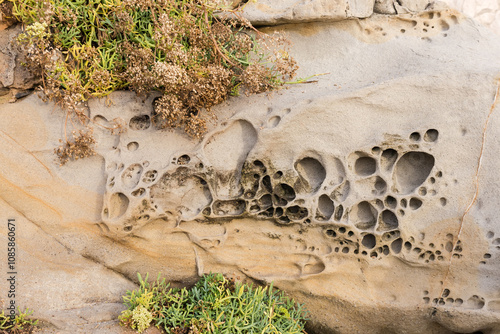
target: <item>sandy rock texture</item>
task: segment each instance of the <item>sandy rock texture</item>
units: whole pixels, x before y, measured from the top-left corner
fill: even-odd
[[[94,100],[89,102],[89,117],[104,126],[117,117],[126,124],[126,132],[113,135],[95,126],[98,155],[59,166],[52,152],[64,132],[64,112],[32,95],[12,104],[0,103],[0,208],[2,223],[0,244],[7,245],[6,220],[17,220],[18,306],[35,308],[35,315],[45,321],[44,333],[123,333],[115,319],[121,309],[120,296],[136,286],[136,272],[162,273],[176,285],[193,284],[202,273],[215,272],[259,282],[272,282],[310,309],[309,333],[500,333],[500,269],[499,178],[500,111],[497,105],[500,65],[500,40],[494,34],[452,9],[392,15],[373,15],[368,19],[281,25],[266,31],[285,30],[294,44],[292,52],[301,66],[300,77],[322,74],[305,83],[267,95],[235,98],[217,108],[220,120],[202,141],[194,141],[179,132],[156,131],[151,122],[153,95],[143,100],[128,92],[115,92],[110,101]],[[1,279],[0,291],[6,291]]]
[[[244,4],[243,9],[243,15],[255,25],[271,25],[295,22],[326,21],[339,21],[351,18],[365,18],[370,16],[373,12],[374,4],[374,0],[296,0],[288,1],[263,0],[259,1],[251,1]]]
[[[475,19],[484,25],[492,29],[495,33],[500,34],[500,1],[496,0],[444,0],[450,7],[454,8]]]

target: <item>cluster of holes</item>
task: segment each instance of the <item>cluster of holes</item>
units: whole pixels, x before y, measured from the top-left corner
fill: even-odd
[[[273,112],[273,108],[269,107],[267,110],[267,114],[271,117],[267,120],[267,128],[271,129],[277,127],[280,123],[282,120],[282,118],[291,112],[291,108],[286,108],[277,113],[282,115],[281,116],[276,114],[271,116]]]
[[[416,260],[426,263],[429,263],[435,261],[444,261],[452,257],[456,259],[462,258],[462,243],[459,239],[454,247],[453,234],[447,234],[443,243],[437,245],[432,242],[424,245],[425,233],[420,233],[419,237],[420,241],[417,243],[414,237],[410,237],[402,244],[406,257],[412,257]]]
[[[331,238],[337,244],[332,248],[332,252],[344,254],[349,254],[351,251],[355,254],[359,254],[359,246],[356,239],[356,234],[349,227],[345,226],[330,226],[326,228],[325,227],[324,232],[327,238]]]
[[[325,223],[326,236],[342,241],[338,248],[338,252],[344,253],[352,251],[375,258],[391,253],[398,254],[404,251],[413,253],[426,262],[443,259],[442,250],[425,250],[420,247],[414,247],[412,238],[406,241],[401,238],[399,228],[400,220],[405,214],[406,209],[413,211],[419,210],[424,204],[422,197],[429,193],[428,188],[422,184],[427,180],[432,186],[443,173],[438,172],[429,178],[429,174],[434,167],[434,157],[424,152],[411,151],[401,155],[394,149],[375,146],[371,150],[371,154],[356,151],[350,165],[359,180],[370,186],[375,199],[364,200],[345,210],[342,204],[351,191],[351,182],[344,179],[334,190],[327,194],[320,192],[326,177],[326,170],[320,160],[307,156],[297,160],[294,166],[296,176],[290,177],[290,171],[285,178],[284,172],[266,167],[262,161],[246,162],[243,168],[242,197],[234,199],[210,199],[207,205],[199,209],[206,218],[213,218],[229,216],[235,217],[247,214],[265,219],[273,219],[280,224],[298,223],[308,225],[311,221]],[[139,185],[140,181],[150,186],[158,180],[158,171],[146,168],[149,164],[131,164],[121,174],[122,182],[125,188],[131,189],[131,195],[136,198],[141,198],[150,193],[147,187]],[[172,159],[172,164],[180,166],[192,165],[178,168],[192,168],[195,174],[203,174],[203,164],[194,162],[188,154],[182,154]],[[440,134],[434,129],[429,129],[423,135],[416,131],[410,135],[410,140],[416,142],[423,140],[427,142],[436,142]],[[130,127],[139,130],[148,129],[150,122],[149,117],[137,116],[130,121]],[[382,175],[392,175],[396,186],[392,188],[396,193],[391,195],[387,194],[389,188]],[[348,219],[355,229],[331,226],[333,222],[341,223],[344,219]],[[461,245],[457,244],[453,252],[453,257],[461,257]],[[307,207],[305,198],[313,196],[313,208]],[[206,181],[200,177],[200,184],[208,189]],[[124,169],[123,163],[120,167],[111,166],[119,171]],[[446,198],[440,198],[441,205],[446,205]],[[110,188],[114,185],[114,176],[109,183]],[[151,201],[154,194],[150,194]],[[444,248],[449,248],[447,243]]]
[[[121,172],[121,179],[123,187],[130,190],[130,194],[132,197],[139,198],[144,197],[147,193],[146,187],[150,186],[158,180],[158,171],[153,169],[144,171],[149,165],[149,161],[146,161],[141,164],[136,163],[129,166],[125,169],[123,164],[121,164],[117,167],[115,163],[111,164],[108,168],[109,172],[116,171]],[[143,115],[131,118],[130,127],[136,130],[143,130],[149,128],[149,116]],[[109,205],[109,210],[114,211],[113,207],[117,205],[123,209],[125,200],[113,200],[114,194],[111,198]],[[182,155],[177,159],[177,164],[181,165],[189,163],[190,159],[188,155]],[[108,186],[111,188],[115,186],[115,177],[111,176],[108,182]],[[137,218],[140,221],[149,219],[149,215],[142,215]],[[138,145],[135,141],[128,144],[129,150],[131,145],[138,147]],[[110,217],[107,207],[104,213],[104,217]],[[119,198],[126,197],[124,193],[119,193]],[[120,216],[124,213],[124,209],[120,214],[115,216]],[[146,186],[140,186],[141,181]],[[131,230],[130,226],[125,232]]]
[[[454,15],[450,15],[449,19],[443,18],[440,12],[427,12],[420,15],[419,20],[411,20],[412,29],[415,31],[420,31],[426,35],[431,33],[442,32],[447,32],[450,28],[450,24],[458,24],[458,18]],[[443,36],[446,37],[448,33],[443,33]],[[400,32],[404,33],[403,28]]]
[[[488,231],[486,234],[486,238],[487,238],[490,244],[490,248],[494,248],[496,250],[500,250],[500,238],[495,238],[495,233],[492,231]],[[488,252],[483,254],[483,260],[479,262],[481,263],[479,264],[486,264],[488,260],[492,258],[492,253],[494,252]]]
[[[435,12],[430,11],[417,15],[419,16],[412,20],[400,20],[399,25],[401,27],[399,31],[400,34],[411,33],[420,35],[424,39],[429,39],[429,37],[438,33],[442,33],[442,36],[447,37],[447,32],[452,24],[454,25],[458,23],[458,17],[454,15],[442,15],[441,12]],[[380,26],[373,27],[367,27],[363,30],[367,36],[372,34],[382,36],[384,37],[389,35],[393,37],[394,33],[384,30],[384,28]]]
[[[144,175],[142,179],[142,183],[143,182],[147,184],[150,184],[156,181],[158,174],[159,173],[155,170],[148,170]]]
[[[424,133],[423,140],[426,142],[435,142],[438,140],[439,134],[438,130],[434,129],[429,129]],[[420,132],[414,132],[410,134],[409,139],[414,142],[420,142],[422,138],[422,136]]]
[[[121,177],[122,181],[122,184],[127,188],[132,189],[136,187],[140,181],[143,170],[143,166],[140,164],[132,164],[123,172]]]
[[[482,309],[486,305],[486,301],[484,297],[477,295],[473,295],[468,298],[462,298],[458,297],[454,298],[452,293],[451,293],[450,289],[446,288],[442,290],[441,296],[431,299],[427,290],[423,291],[423,300],[426,305],[431,303],[436,306],[449,307],[462,307],[467,309],[476,310]],[[488,308],[494,311],[500,311],[500,304],[497,300],[493,300],[488,303]]]
[[[136,163],[129,165],[126,169],[123,164],[110,163],[107,167],[108,172],[112,173],[116,172],[120,173],[121,183],[123,189],[130,191],[130,195],[134,198],[142,198],[148,193],[147,188],[157,181],[158,175],[158,171],[153,169],[148,170],[149,162],[145,160],[142,164]],[[112,219],[121,217],[127,211],[130,201],[129,197],[122,192],[116,192],[111,195],[107,207],[103,209],[103,215],[105,219]],[[148,128],[149,116],[143,115],[132,118],[129,124],[135,130],[143,130]],[[150,216],[146,214],[140,214],[135,218],[138,223],[149,220]],[[108,187],[111,188],[115,187],[116,181],[116,176],[110,175],[108,182]],[[184,155],[178,158],[179,164],[189,163],[189,156]],[[126,146],[132,151],[137,149],[140,145],[135,142],[131,142]],[[132,225],[127,225],[123,230],[129,233],[132,229]],[[142,200],[149,203],[146,199]]]
[[[380,235],[387,232],[393,232],[399,236],[399,230],[400,219],[406,214],[406,210],[417,211],[424,205],[423,196],[436,194],[434,189],[430,189],[425,185],[426,180],[432,185],[436,183],[436,177],[442,177],[441,171],[429,177],[434,165],[434,157],[428,153],[417,151],[411,151],[401,155],[392,148],[382,149],[379,145],[371,148],[371,154],[363,152],[356,152],[350,156],[351,162],[350,166],[359,179],[357,182],[357,186],[370,185],[374,199],[363,200],[354,205],[349,212],[349,219],[362,235],[361,244],[368,252],[377,248],[379,254],[384,254],[391,251],[397,254],[404,249],[412,248],[411,241],[404,242],[400,237],[390,240],[383,240]],[[423,136],[418,132],[413,132],[410,136],[410,141],[418,141],[422,139],[427,142],[436,142],[440,133],[434,129],[428,129]],[[427,262],[435,260],[437,256],[431,251],[416,247],[413,252],[418,253],[419,258]],[[382,175],[392,175],[394,186],[390,190],[395,190],[395,194],[387,194],[388,186]],[[440,202],[442,206],[446,206],[446,199],[441,197]],[[378,254],[369,254],[374,256]]]
[[[346,199],[352,186],[348,180],[344,180],[330,194],[320,193],[326,177],[326,171],[320,160],[310,157],[305,157],[295,161],[294,168],[297,176],[284,178],[284,172],[270,169],[260,159],[245,163],[243,170],[242,198],[233,200],[217,201],[202,212],[206,216],[238,216],[246,213],[265,219],[273,219],[279,224],[299,223],[307,225],[313,221],[325,224],[326,237],[341,240],[347,240],[358,247],[355,252],[375,258],[391,253],[398,254],[404,251],[411,252],[427,263],[443,257],[440,250],[425,249],[412,246],[413,240],[405,241],[401,238],[399,228],[400,220],[405,214],[405,210],[416,211],[424,205],[423,197],[430,193],[424,183],[427,179],[432,186],[443,173],[438,172],[429,178],[430,173],[434,166],[434,157],[424,152],[411,151],[401,155],[394,149],[375,146],[371,150],[371,154],[356,151],[350,165],[353,171],[361,181],[368,180],[376,199],[361,201],[345,212],[342,202]],[[439,134],[436,129],[429,129],[422,135],[417,132],[410,135],[411,139],[433,142],[437,141]],[[393,175],[397,184],[396,194],[390,195],[386,194],[388,187],[386,181],[382,178],[383,174]],[[340,224],[346,213],[357,231],[331,225],[335,221]],[[306,207],[304,198],[314,195],[313,208]],[[341,244],[338,251],[344,253],[353,247]],[[441,205],[446,205],[446,198],[440,198]],[[460,244],[454,254],[460,255]]]
[[[244,170],[251,176],[251,180],[245,188],[243,194],[244,198],[250,201],[249,206],[249,213],[256,215],[261,218],[274,218],[277,223],[286,224],[293,222],[302,223],[306,223],[309,215],[309,210],[294,200],[297,198],[297,193],[291,185],[281,181],[284,172],[278,171],[272,173],[272,176],[267,174],[268,170],[262,161],[256,160],[245,165]],[[258,194],[258,198],[254,197]]]
[[[423,299],[424,303],[429,304],[431,303],[436,306],[449,307],[462,307],[466,309],[474,310],[478,310],[482,309],[486,306],[489,311],[500,312],[500,299],[491,299],[487,301],[484,297],[477,295],[468,296],[467,298],[454,297],[449,288],[445,288],[439,297],[431,299],[427,290],[422,292],[424,296]]]

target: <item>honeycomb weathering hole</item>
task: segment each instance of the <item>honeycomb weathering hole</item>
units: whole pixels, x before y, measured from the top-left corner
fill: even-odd
[[[417,198],[411,198],[409,202],[409,205],[412,210],[415,210],[419,209],[422,205],[423,204],[421,200]]]
[[[403,242],[401,238],[399,238],[395,240],[391,243],[391,249],[395,254],[399,254],[401,252],[402,248]]]
[[[398,154],[396,150],[392,149],[387,149],[382,152],[380,163],[381,163],[381,168],[382,168],[387,171],[390,171],[396,161],[398,157]]]
[[[384,210],[381,214],[379,218],[379,229],[383,231],[390,230],[394,229],[398,227],[398,220],[396,216],[392,211],[388,210]]]
[[[326,171],[323,165],[317,160],[313,158],[307,157],[296,162],[295,168],[299,175],[301,180],[305,187],[308,192],[316,192],[320,187],[326,177]]]
[[[144,188],[140,188],[136,190],[131,193],[132,195],[132,196],[136,197],[140,197],[141,196],[145,193],[145,189]]]
[[[213,205],[214,212],[218,215],[229,215],[234,216],[242,214],[245,211],[246,205],[245,201],[241,200],[229,200],[225,201],[216,201]]]
[[[110,198],[109,202],[109,206],[108,213],[110,219],[112,219],[120,217],[126,212],[129,205],[129,200],[127,196],[126,196],[122,193],[114,193]]]
[[[416,132],[413,132],[410,136],[410,140],[415,141],[420,141],[421,137],[420,133]]]
[[[361,176],[368,176],[373,174],[376,170],[376,162],[374,158],[368,157],[361,157],[356,160],[354,168],[356,173],[357,174]]]
[[[282,118],[278,116],[275,116],[271,117],[268,121],[268,125],[270,128],[274,128],[275,127],[280,123],[281,119]]]
[[[374,188],[374,194],[383,194],[386,192],[387,186],[386,182],[380,177],[378,175],[375,179]]]
[[[301,220],[307,217],[308,213],[308,210],[305,208],[298,206],[291,206],[286,209],[286,215],[289,219],[294,220]]]
[[[259,200],[259,204],[262,206],[266,208],[272,205],[272,198],[270,194],[265,194],[267,195],[263,195]]]
[[[430,129],[428,130],[427,130],[424,136],[424,140],[428,142],[434,142],[438,139],[439,133],[436,129]]]
[[[177,164],[180,165],[184,165],[189,163],[191,159],[189,155],[186,154],[181,156],[177,159]]]
[[[131,142],[127,145],[127,149],[130,151],[135,151],[139,148],[139,144],[136,142]]]
[[[278,184],[274,189],[274,193],[278,196],[284,199],[289,202],[294,200],[296,196],[295,193],[294,189],[290,186],[286,184],[282,183],[283,184]]]
[[[263,187],[267,192],[272,193],[272,186],[270,177],[267,175],[262,179],[262,183]]]
[[[330,195],[332,199],[338,202],[342,202],[346,199],[349,194],[350,190],[350,183],[349,181],[345,181],[345,182],[338,186]]]
[[[422,152],[408,152],[399,159],[396,164],[393,176],[399,193],[404,194],[408,194],[412,192],[422,184],[426,180],[434,166],[435,160],[432,155]]]
[[[325,220],[329,220],[333,214],[334,212],[334,204],[332,200],[326,195],[325,196],[324,194],[319,197],[318,202],[318,209],[319,213],[322,217]]]
[[[390,196],[387,196],[385,200],[385,205],[388,207],[392,209],[395,209],[397,205],[397,201],[394,197]]]
[[[366,234],[363,238],[361,244],[362,242],[362,245],[369,249],[373,249],[375,247],[376,243],[376,239],[374,235],[372,234]]]
[[[129,123],[129,127],[134,130],[145,130],[149,128],[151,123],[150,118],[148,115],[138,115],[140,116],[135,116],[131,118]]]
[[[129,188],[135,188],[139,182],[142,174],[143,169],[142,165],[138,164],[132,164],[123,172],[122,177],[122,181],[125,186]]]
[[[355,226],[360,229],[365,230],[370,229],[374,227],[376,223],[376,218],[377,212],[375,208],[371,204],[366,201],[362,201],[356,206],[354,208],[352,212],[354,221],[356,221]]]

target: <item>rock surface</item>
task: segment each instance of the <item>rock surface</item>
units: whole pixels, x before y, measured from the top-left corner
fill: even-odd
[[[500,34],[500,0],[443,0],[450,6],[477,20],[477,21],[493,30],[495,33]]]
[[[310,309],[310,333],[499,333],[500,325],[499,269],[500,265],[499,180],[500,111],[496,103],[498,86],[500,41],[496,36],[453,10],[394,15],[374,15],[366,20],[287,25],[271,28],[288,32],[303,77],[323,73],[316,82],[290,86],[274,94],[235,98],[219,108],[219,122],[201,142],[192,141],[179,132],[154,131],[151,121],[153,95],[144,101],[127,92],[113,93],[111,107],[104,99],[89,102],[89,116],[101,126],[118,117],[126,123],[126,132],[112,135],[95,125],[98,156],[58,166],[52,152],[64,132],[64,112],[32,95],[14,104],[0,104],[0,209],[2,221],[17,220],[18,306],[31,308],[47,324],[42,333],[123,333],[114,320],[121,309],[120,296],[135,286],[137,272],[162,273],[172,282],[185,285],[194,282],[200,274],[212,271],[276,284]],[[7,229],[1,228],[0,243],[6,245]],[[0,291],[5,291],[3,278]]]
[[[23,56],[17,48],[16,39],[21,30],[21,26],[12,26],[2,32],[0,29],[0,68],[2,69],[0,73],[0,89],[7,87],[11,89],[31,89],[38,81],[20,64],[25,60]]]
[[[287,23],[292,23],[318,21],[339,21],[351,18],[365,18],[370,16],[373,12],[374,4],[374,0],[294,0],[288,1],[278,0],[262,0],[258,1],[250,1],[246,3],[243,8],[243,15],[255,25],[271,25]]]
[[[374,13],[387,14],[392,14],[414,12],[418,12],[426,10],[435,1],[429,0],[375,0],[374,9]]]

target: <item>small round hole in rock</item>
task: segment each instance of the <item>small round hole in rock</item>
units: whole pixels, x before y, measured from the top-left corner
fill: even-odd
[[[410,140],[415,141],[420,141],[421,137],[420,133],[416,132],[413,132],[410,136]]]
[[[130,151],[135,151],[139,148],[139,144],[136,142],[131,142],[127,145],[127,149]]]
[[[428,130],[427,130],[424,136],[424,140],[428,142],[434,142],[438,139],[439,133],[436,129],[430,129]]]
[[[354,168],[356,173],[357,174],[361,176],[368,176],[373,174],[376,170],[376,160],[370,157],[361,157],[356,160]]]
[[[416,210],[420,208],[422,205],[423,204],[421,200],[417,198],[411,198],[409,202],[409,206],[412,210]]]
[[[180,165],[184,165],[189,163],[191,159],[189,156],[189,155],[186,154],[181,156],[177,159],[177,164]]]
[[[367,234],[363,237],[362,241],[362,245],[366,247],[367,248],[371,249],[375,247],[376,245],[376,239],[374,235],[372,234]]]
[[[336,237],[336,235],[337,235],[335,231],[331,229],[327,229],[329,230],[326,230],[326,234],[331,237]]]

